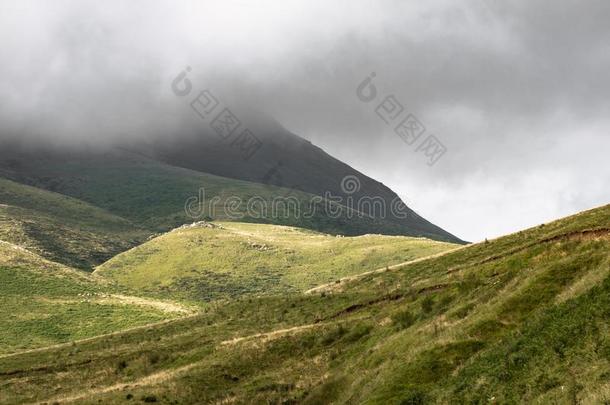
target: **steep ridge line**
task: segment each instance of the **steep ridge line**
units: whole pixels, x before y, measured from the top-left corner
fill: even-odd
[[[544,238],[526,245],[518,247],[502,253],[488,257],[475,263],[470,263],[447,270],[447,274],[449,274],[470,266],[483,264],[492,261],[500,259],[509,255],[514,254],[542,243],[547,243],[563,239],[593,236],[593,237],[610,235],[610,228],[598,228],[579,231],[575,231]],[[428,256],[381,268],[351,276],[342,278],[337,281],[318,286],[305,291],[305,294],[327,291],[348,282],[357,280],[369,275],[390,271],[397,270],[410,265],[431,259],[437,258],[463,249],[483,244],[486,242],[478,242],[478,243],[462,246],[443,252]],[[502,236],[493,240],[498,240]]]
[[[595,229],[590,229],[579,231],[575,231],[544,238],[534,242],[514,248],[496,255],[490,256],[477,262],[464,264],[464,265],[448,269],[446,273],[448,274],[456,272],[464,268],[484,264],[493,261],[501,259],[510,255],[515,254],[541,244],[545,243],[556,242],[554,241],[569,239],[569,240],[576,239],[583,237],[604,237],[610,234],[610,228],[597,228]]]

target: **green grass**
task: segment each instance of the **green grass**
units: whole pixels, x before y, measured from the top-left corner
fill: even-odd
[[[283,226],[225,222],[203,227],[179,229],[173,231],[117,256],[97,268],[95,274],[113,281],[118,285],[156,295],[207,301],[222,298],[232,298],[247,294],[263,294],[296,293],[349,276],[453,249],[457,245],[420,238],[374,235],[341,238],[297,228]]]
[[[81,201],[55,193],[20,184],[0,178],[0,239],[26,248],[51,260],[74,267],[91,270],[94,266],[143,241],[150,232],[136,226],[128,221]]]
[[[176,314],[167,313],[153,307],[134,305],[118,299],[112,294],[116,291],[88,274],[47,260],[35,254],[5,242],[0,242],[0,294],[2,301],[0,308],[0,317],[2,324],[0,331],[0,354],[61,343],[86,338],[163,320],[174,318]]]
[[[114,403],[152,401],[163,403],[328,403],[408,404],[429,403],[515,403],[602,404],[610,401],[610,238],[610,205],[536,228],[391,270],[367,275],[348,282],[329,285],[325,290],[314,294],[280,294],[213,302],[201,315],[84,342],[0,359],[0,403],[43,401],[50,403],[71,397],[77,403]],[[301,326],[297,331],[271,332]]]

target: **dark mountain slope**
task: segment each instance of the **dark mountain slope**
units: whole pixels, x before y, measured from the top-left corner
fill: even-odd
[[[88,203],[129,221],[151,233],[166,231],[186,223],[190,223],[203,219],[231,220],[289,225],[312,229],[334,234],[357,235],[371,233],[433,237],[437,235],[415,231],[404,225],[381,218],[353,215],[345,206],[336,206],[340,209],[331,215],[326,212],[323,203],[317,204],[313,210],[310,203],[315,198],[312,194],[273,186],[222,177],[168,165],[134,153],[120,150],[104,151],[56,151],[45,149],[10,150],[5,148],[0,151],[0,176],[21,183],[63,194]],[[275,198],[286,195],[299,201],[298,210],[292,206],[285,209]],[[194,201],[192,207],[197,211],[189,215],[184,211],[188,199],[199,198],[200,189],[205,190],[205,202]],[[257,205],[247,206],[253,196],[264,203],[266,210]],[[230,201],[237,197],[242,201],[234,207]]]
[[[340,197],[344,205],[348,205],[348,197],[354,202],[352,206],[357,209],[367,197],[381,199],[385,207],[381,215],[382,210],[366,209],[371,215],[383,216],[385,220],[407,227],[414,234],[426,235],[434,239],[462,243],[459,239],[423,218],[407,207],[391,189],[331,156],[318,147],[288,131],[270,119],[261,124],[260,119],[248,121],[248,127],[261,143],[258,148],[249,148],[241,144],[238,131],[224,140],[212,131],[204,129],[200,132],[174,134],[170,137],[149,144],[145,147],[134,145],[129,148],[138,151],[172,165],[232,178],[296,189],[320,196]],[[351,181],[342,188],[342,181],[354,175],[357,183]]]
[[[246,161],[233,155],[238,149],[225,144],[212,143],[207,148],[206,141],[180,138],[164,145],[141,147],[142,151],[134,152],[133,144],[129,150],[116,148],[105,150],[83,148],[79,149],[63,150],[40,146],[35,147],[4,143],[0,149],[0,177],[67,195],[87,202],[153,231],[164,231],[198,219],[189,217],[184,213],[185,202],[204,188],[207,200],[219,196],[214,210],[206,210],[201,217],[292,225],[331,233],[353,235],[372,233],[395,234],[426,237],[437,240],[455,242],[459,240],[427,222],[397,201],[401,215],[406,218],[401,220],[391,215],[393,207],[389,188],[382,197],[387,215],[357,215],[346,207],[347,199],[334,200],[341,206],[341,213],[337,215],[328,212],[324,202],[315,201],[314,193],[299,189],[322,190],[324,186],[314,187],[318,180],[333,187],[332,196],[347,195],[341,191],[341,175],[351,168],[320,152],[315,154],[306,141],[293,137],[286,147],[271,141],[267,142],[267,148],[285,151],[286,156],[312,156],[296,166],[291,164],[291,170],[265,176],[254,161]],[[312,200],[317,204],[312,218],[279,215],[271,216],[266,213],[250,215],[245,202],[255,196],[260,196],[270,205],[276,197],[295,197],[301,204],[301,213],[306,212]],[[244,216],[236,218],[228,218],[223,214],[224,204],[234,195],[244,200],[239,209]],[[224,172],[235,177],[241,172],[246,181],[204,173],[195,163],[209,160],[212,173]],[[357,201],[369,183],[382,190],[378,183],[360,175],[361,191],[352,194],[353,201]],[[298,177],[297,170],[302,170],[301,180],[306,181],[307,187],[289,183]],[[319,168],[329,167],[327,162],[332,162],[335,172],[323,176]],[[252,182],[260,174],[265,182]],[[298,144],[309,152],[300,154]],[[160,161],[176,161],[175,166]],[[266,160],[258,154],[252,159]],[[355,203],[352,208],[359,209]],[[191,166],[194,170],[184,168]]]

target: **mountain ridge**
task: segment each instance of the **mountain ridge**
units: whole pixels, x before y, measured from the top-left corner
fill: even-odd
[[[128,149],[141,152],[154,158],[173,165],[242,180],[291,188],[321,196],[328,195],[339,197],[345,201],[350,197],[355,200],[367,198],[382,198],[387,207],[398,203],[404,211],[404,218],[393,213],[386,213],[386,219],[409,227],[416,232],[420,231],[432,235],[437,235],[444,240],[459,243],[465,242],[425,219],[404,204],[397,194],[382,183],[369,177],[345,163],[335,158],[319,147],[289,131],[275,121],[262,123],[256,119],[247,127],[260,136],[261,146],[247,160],[240,155],[242,151],[229,142],[220,140],[210,131],[202,130],[175,134],[171,139],[165,138],[150,142],[143,148],[139,145],[133,145]],[[350,178],[356,182],[356,188],[346,190],[342,181]]]
[[[270,202],[274,198],[297,198],[303,207],[321,197],[315,204],[321,204],[322,209],[315,209],[315,218],[310,220],[294,219],[287,222],[275,217],[268,218],[264,215],[251,220],[305,227],[331,233],[354,235],[369,233],[400,234],[408,236],[420,236],[447,242],[464,243],[460,239],[427,222],[407,207],[387,189],[386,196],[368,196],[363,192],[343,192],[342,180],[355,175],[346,173],[346,177],[311,175],[308,181],[315,183],[321,178],[332,184],[333,190],[323,192],[321,186],[309,192],[274,176],[253,181],[251,177],[264,176],[259,166],[258,172],[236,165],[239,170],[250,175],[240,179],[230,179],[231,173],[224,173],[219,179],[215,171],[203,172],[204,168],[198,168],[188,164],[171,164],[158,157],[151,156],[151,151],[119,147],[108,149],[81,149],[75,148],[65,151],[56,148],[27,146],[21,147],[8,143],[0,151],[0,176],[19,182],[77,198],[131,221],[148,219],[149,225],[140,223],[146,227],[161,222],[168,223],[163,231],[194,220],[184,215],[184,204],[189,198],[197,196],[200,188],[206,188],[210,199],[216,195],[227,197],[231,194],[243,197],[245,205],[253,196],[262,196]],[[192,154],[215,153],[216,149],[210,150],[200,143],[191,147],[186,141],[176,142]],[[352,216],[349,212],[359,208],[345,206],[349,201],[367,202],[369,212]],[[339,198],[338,204],[342,206],[340,217],[333,218],[326,205],[335,196]],[[349,171],[362,176],[355,179],[356,188],[371,183],[377,186],[381,184],[355,171]],[[334,162],[344,170],[354,170],[326,154],[323,159]],[[222,145],[224,156],[230,156],[231,148]],[[404,219],[394,217],[394,207]],[[380,216],[375,210],[379,207],[383,207]],[[309,143],[293,135],[302,144]],[[384,200],[374,202],[374,197]]]

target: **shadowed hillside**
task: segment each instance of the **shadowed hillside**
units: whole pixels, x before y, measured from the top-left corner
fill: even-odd
[[[0,178],[0,239],[26,248],[46,258],[69,266],[90,270],[96,265],[127,249],[145,240],[149,232],[124,219],[111,214],[104,210],[67,196],[20,184]]]
[[[335,234],[356,235],[371,233],[418,236],[437,240],[459,242],[459,240],[428,228],[421,228],[406,222],[397,222],[391,217],[389,204],[385,215],[375,216],[368,212],[358,214],[355,207],[348,208],[340,202],[332,202],[302,191],[223,177],[168,165],[139,154],[116,149],[102,152],[97,150],[59,151],[52,149],[6,146],[0,152],[0,175],[16,182],[66,195],[83,201],[129,221],[151,232],[162,232],[200,219],[233,220],[291,225]],[[189,217],[185,212],[185,203],[192,198],[199,198],[201,189],[205,190],[205,198],[197,218]],[[298,202],[298,212],[290,207],[274,214],[270,211],[278,198],[293,199]],[[234,208],[236,215],[231,215],[227,208],[233,198],[239,198],[240,202]],[[247,206],[255,198],[263,201],[266,209],[262,210],[258,205]],[[342,178],[329,177],[336,187],[340,187]],[[405,215],[414,218],[419,217],[408,210]]]

